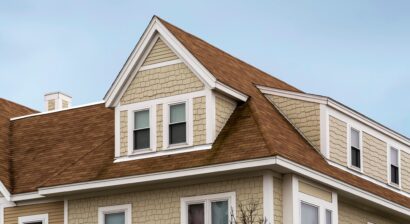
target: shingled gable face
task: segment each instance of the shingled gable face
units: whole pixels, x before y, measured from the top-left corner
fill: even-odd
[[[106,98],[108,107],[115,107],[115,135],[116,139],[115,150],[115,156],[118,161],[133,159],[139,159],[162,155],[191,151],[211,149],[212,144],[234,110],[238,101],[243,100],[237,95],[216,88],[216,80],[209,74],[205,74],[201,65],[162,27],[159,21],[154,18],[151,22],[140,41],[111,88]]]

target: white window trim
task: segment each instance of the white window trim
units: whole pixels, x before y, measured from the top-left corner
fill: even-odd
[[[402,183],[401,172],[402,174],[401,167],[401,150],[397,147],[387,144],[387,171],[388,177],[387,175],[388,183],[389,185],[395,188],[402,189]],[[393,183],[391,180],[391,171],[390,167],[391,163],[390,158],[391,160],[390,152],[392,148],[396,150],[397,150],[398,156],[398,167],[399,177],[398,175],[399,180],[399,184]]]
[[[127,111],[128,121],[127,130],[128,128],[128,155],[139,154],[141,154],[149,152],[156,151],[156,105],[148,105],[150,106],[143,105],[139,105],[141,106],[136,106],[133,108]],[[149,113],[149,117],[150,139],[150,147],[146,149],[136,150],[134,150],[133,142],[134,142],[133,136],[134,128],[134,121],[135,117],[134,113],[139,111],[143,111],[148,109]]]
[[[21,224],[29,224],[35,222],[42,222],[44,224],[48,224],[48,214],[42,214],[38,215],[27,216],[19,217],[18,219],[18,223]]]
[[[211,222],[207,214],[210,214],[211,209],[210,211],[211,202],[215,201],[228,200],[228,218],[230,222],[231,216],[231,210],[233,213],[234,217],[236,217],[236,193],[234,192],[228,192],[224,193],[214,194],[189,197],[185,197],[181,198],[181,224],[188,224],[188,204],[204,203],[204,207],[205,211],[204,210],[205,218],[205,224],[210,224]]]
[[[122,205],[119,205],[103,207],[99,207],[98,210],[98,224],[105,224],[104,222],[105,214],[115,213],[120,212],[124,212],[125,216],[125,224],[131,224],[132,222],[132,205],[130,204],[126,204]]]
[[[363,173],[364,162],[363,159],[363,145],[362,134],[362,130],[361,130],[350,124],[347,124],[347,154],[348,168],[350,168],[352,170],[357,171]],[[352,165],[351,156],[351,130],[353,129],[359,132],[359,142],[360,160],[360,168],[357,167]]]
[[[184,99],[178,99],[171,101],[169,101],[163,104],[163,146],[165,150],[183,148],[189,146],[193,146],[193,98],[186,98]],[[186,143],[174,144],[169,145],[169,129],[170,121],[169,123],[170,117],[170,106],[178,104],[183,104],[181,103],[185,103],[185,107],[186,133]]]
[[[330,210],[332,214],[332,224],[337,224],[338,222],[338,217],[337,194],[334,192],[324,189],[322,190],[328,191],[332,193],[332,202],[329,202],[319,198],[299,192],[299,188],[298,186],[294,189],[297,189],[298,198],[297,203],[297,209],[294,210],[298,212],[299,216],[296,223],[300,223],[301,211],[301,203],[305,203],[316,207],[319,209],[319,224],[326,224],[326,210]],[[321,187],[316,185],[316,184],[303,180],[304,182],[309,184],[318,188],[323,188]],[[300,178],[298,182],[297,180],[297,185],[299,185]]]

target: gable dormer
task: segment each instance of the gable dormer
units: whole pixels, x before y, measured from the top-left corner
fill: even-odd
[[[106,106],[115,108],[115,153],[116,161],[145,158],[176,153],[211,149],[213,142],[235,109],[238,102],[246,100],[243,95],[219,82],[208,72],[204,68],[160,23],[155,17],[123,68],[106,96]]]

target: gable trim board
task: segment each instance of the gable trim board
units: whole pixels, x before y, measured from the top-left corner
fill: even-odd
[[[114,82],[106,94],[104,98],[107,107],[112,107],[117,105],[126,88],[123,88],[129,85],[137,73],[141,68],[142,64],[158,38],[161,38],[165,43],[189,68],[201,81],[205,84],[206,88],[216,89],[225,93],[241,101],[247,101],[248,96],[217,81],[215,77],[185,48],[162,24],[157,17],[153,17],[151,21],[140,40],[130,55]]]
[[[364,190],[304,166],[296,163],[280,156],[275,156],[258,159],[248,160],[202,167],[171,171],[144,175],[140,175],[127,177],[85,182],[49,187],[39,188],[37,194],[40,196],[49,196],[79,192],[85,190],[98,189],[141,183],[162,180],[168,180],[176,178],[198,176],[196,175],[233,171],[241,170],[249,168],[263,167],[267,168],[276,165],[294,172],[298,174],[315,180],[333,188],[340,190],[377,204],[389,209],[405,215],[410,215],[410,209],[402,205],[393,202],[387,199]]]

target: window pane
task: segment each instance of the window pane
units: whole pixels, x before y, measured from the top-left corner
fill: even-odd
[[[391,182],[397,184],[399,184],[399,171],[398,167],[397,167],[393,165],[391,165]]]
[[[228,224],[228,210],[229,212],[228,205],[228,201],[222,201],[218,202],[212,202],[211,206],[212,214],[212,224]]]
[[[318,208],[304,203],[301,203],[301,224],[319,224],[319,219]]]
[[[177,124],[172,124],[171,123],[169,132],[170,130],[169,136],[170,144],[183,143],[187,142],[186,141],[186,123],[179,123]]]
[[[360,168],[361,164],[360,157],[360,150],[357,149],[353,147],[351,149],[351,162],[352,166],[354,166]]]
[[[181,104],[173,105],[170,107],[170,121],[171,125],[173,123],[185,122],[185,103]]]
[[[140,130],[134,130],[134,149],[145,149],[150,147],[150,129],[144,129]]]
[[[391,164],[396,166],[397,167],[399,166],[398,163],[399,165],[398,160],[398,150],[394,149],[396,148],[391,148],[390,151],[390,156]]]
[[[188,224],[204,224],[204,204],[192,204],[188,206]]]
[[[134,117],[135,115],[134,122],[134,129],[138,129],[149,128],[149,110],[143,110],[145,111],[141,111],[135,112]]]
[[[117,213],[105,214],[105,224],[125,224],[125,213],[123,212],[119,213]]]
[[[332,212],[330,210],[326,210],[326,224],[332,224]]]
[[[360,149],[360,139],[359,135],[360,136],[358,131],[354,129],[351,129],[351,146],[356,148],[359,149]]]
[[[37,222],[26,222],[23,224],[43,224],[43,222],[39,221],[40,222],[35,221]]]

